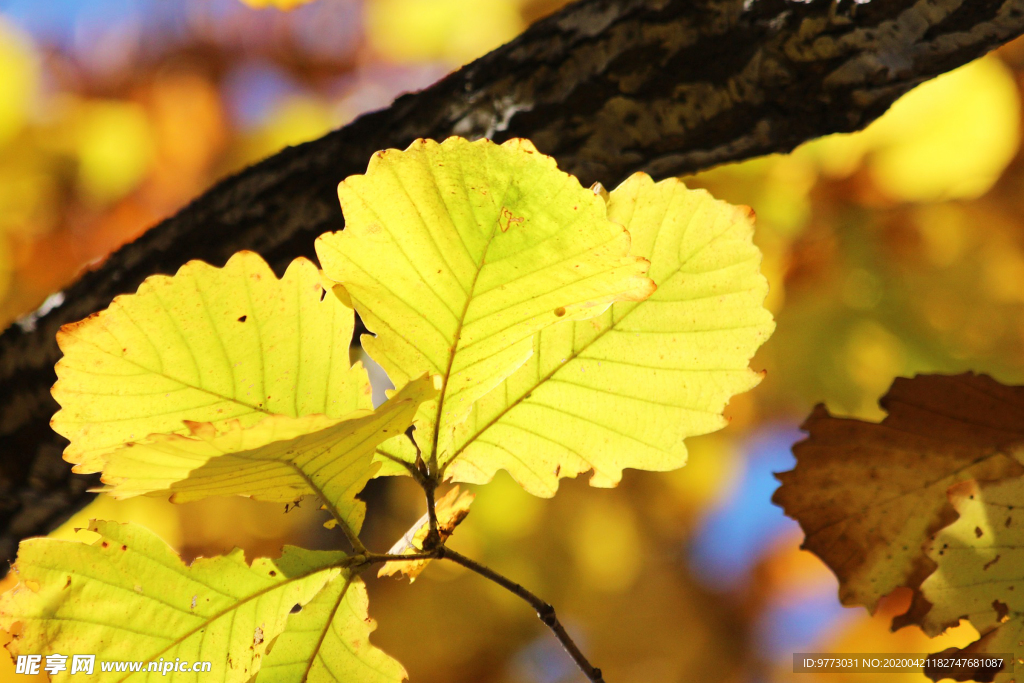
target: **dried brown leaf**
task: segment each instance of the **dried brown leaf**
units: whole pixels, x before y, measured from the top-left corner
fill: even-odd
[[[881,423],[834,417],[819,405],[803,425],[809,437],[795,446],[796,469],[776,475],[783,484],[772,499],[801,524],[806,536],[803,547],[819,556],[840,579],[840,600],[846,605],[863,604],[873,611],[879,599],[901,585],[916,589],[936,567],[923,549],[932,536],[957,518],[947,499],[947,490],[955,483],[972,479],[991,482],[1024,474],[1024,467],[999,449],[1024,438],[1024,387],[1007,387],[987,376],[969,373],[955,376],[920,375],[912,379],[898,378],[879,404],[889,413]]]

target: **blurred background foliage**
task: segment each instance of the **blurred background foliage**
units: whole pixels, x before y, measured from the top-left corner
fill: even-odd
[[[874,616],[838,605],[835,580],[817,559],[799,550],[800,530],[769,503],[775,472],[789,468],[801,418],[820,400],[839,413],[878,418],[877,400],[896,374],[974,369],[1008,382],[1024,382],[1024,156],[1020,151],[1024,42],[1020,42],[916,89],[865,132],[815,141],[789,154],[724,166],[686,180],[727,200],[755,207],[777,333],[752,364],[769,372],[759,389],[732,401],[729,429],[691,441],[691,464],[669,475],[629,472],[618,489],[600,490],[569,480],[553,500],[532,499],[503,475],[478,492],[472,512],[451,543],[518,580],[555,604],[586,651],[614,683],[826,681],[829,677],[790,673],[792,651],[926,652],[969,642],[975,635],[964,626],[931,643],[915,628],[889,634],[887,619],[906,605],[906,596],[894,594]],[[564,0],[143,0],[0,0],[0,327],[13,323],[118,247],[179,208],[218,179],[280,149],[318,136],[435,79],[511,38]],[[405,663],[415,683],[565,683],[583,680],[525,604],[456,566],[435,562],[415,585],[370,578],[371,613],[381,623],[374,640]],[[57,532],[67,538],[90,517],[135,520],[156,529],[189,558],[223,552],[238,542],[252,556],[277,554],[283,541],[325,548],[340,542],[311,502],[291,511],[238,498],[173,506],[161,500],[98,501]],[[368,490],[370,547],[385,548],[422,514],[420,497],[410,481],[377,481]],[[925,681],[921,675],[861,675],[861,681]],[[4,657],[0,680],[16,680]]]

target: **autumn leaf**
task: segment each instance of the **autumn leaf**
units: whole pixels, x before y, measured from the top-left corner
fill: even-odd
[[[343,284],[365,324],[376,336],[363,336],[362,345],[399,387],[424,372],[440,374],[445,380],[438,401],[425,405],[417,419],[416,439],[426,461],[446,456],[454,427],[468,415],[473,403],[522,365],[533,352],[533,334],[560,321],[589,318],[599,314],[614,300],[643,300],[655,287],[644,275],[648,264],[641,258],[628,255],[630,239],[622,227],[608,220],[602,198],[581,187],[575,178],[558,170],[553,159],[540,154],[527,140],[512,140],[501,145],[451,138],[442,143],[418,139],[406,151],[386,150],[374,155],[365,174],[347,178],[338,188],[347,227],[344,231],[320,236],[315,246],[326,275]]]
[[[284,631],[289,613],[295,605],[306,605],[331,578],[344,573],[345,554],[286,547],[280,559],[258,559],[248,565],[240,548],[225,556],[198,559],[187,567],[169,546],[151,532],[137,525],[95,521],[88,529],[100,536],[92,544],[39,538],[22,541],[14,569],[20,584],[0,598],[0,628],[16,633],[8,648],[12,654],[63,653],[89,653],[101,660],[159,660],[212,661],[210,680],[240,683],[249,680],[258,669],[269,644]],[[150,674],[103,673],[97,667],[94,675],[100,681],[151,680]],[[195,674],[170,672],[161,681],[195,681]],[[67,670],[55,677],[57,681],[73,680]]]
[[[315,599],[289,618],[287,629],[275,642],[258,675],[255,683],[398,683],[408,676],[400,663],[369,643],[368,638],[377,625],[368,617],[368,603],[364,583],[357,577],[343,575],[334,579]]]
[[[456,485],[436,501],[435,510],[439,540],[443,544],[454,532],[456,527],[467,517],[475,495],[467,491],[461,491]],[[430,530],[428,514],[424,514],[388,552],[392,554],[410,554],[421,552]],[[402,575],[407,576],[411,583],[418,577],[430,562],[430,558],[421,560],[395,561],[387,562],[378,572],[378,577]]]
[[[759,271],[760,253],[751,241],[753,226],[749,210],[717,201],[704,191],[693,191],[674,178],[656,184],[645,174],[635,174],[609,195],[608,216],[626,227],[632,236],[631,255],[650,260],[650,275],[658,289],[648,300],[619,302],[592,320],[565,322],[545,329],[534,339],[531,357],[519,370],[476,404],[468,420],[458,427],[451,448],[439,458],[447,479],[484,484],[502,467],[531,494],[553,496],[560,480],[593,469],[592,485],[614,487],[626,467],[662,471],[681,467],[687,458],[683,438],[716,430],[727,424],[722,412],[730,397],[754,387],[762,377],[748,368],[749,359],[775,327],[763,303],[768,285]],[[397,442],[389,442],[391,458],[403,458]]]
[[[949,493],[951,502],[959,516],[957,520],[939,532],[928,545],[927,554],[937,568],[922,584],[910,612],[928,635],[935,636],[966,618],[978,631],[981,638],[961,650],[947,651],[950,655],[962,654],[982,656],[1013,652],[1016,659],[1024,656],[1024,489],[1024,480],[1015,478],[1007,481],[990,484],[967,481],[952,487]],[[1010,683],[1014,678],[1012,667],[1002,672],[966,670],[954,679]],[[1019,446],[1011,449],[1017,459],[1024,460],[1024,453]]]
[[[803,547],[819,556],[840,579],[840,601],[848,605],[863,604],[873,611],[879,599],[901,585],[916,589],[935,567],[923,550],[930,537],[956,518],[946,498],[949,487],[966,480],[993,481],[1024,475],[1024,467],[999,449],[1024,437],[1024,387],[1006,387],[987,376],[968,373],[954,376],[928,375],[897,379],[879,404],[889,413],[880,424],[834,417],[820,405],[802,426],[809,437],[795,446],[796,469],[777,475],[782,484],[772,499],[801,524],[806,537]]]
[[[369,381],[362,366],[350,364],[348,350],[354,323],[353,310],[321,285],[320,272],[305,258],[294,261],[280,281],[257,253],[239,252],[220,269],[198,261],[186,263],[175,276],[148,277],[136,294],[116,297],[108,309],[62,328],[57,339],[64,356],[56,366],[58,380],[51,392],[62,407],[52,420],[53,429],[70,440],[63,457],[76,465],[73,471],[87,473],[102,470],[105,455],[127,443],[160,433],[189,434],[185,421],[208,422],[220,427],[232,420],[246,428],[273,414],[294,417],[316,414],[338,417],[371,406]]]
[[[424,376],[406,385],[375,411],[359,410],[338,419],[319,414],[300,417],[272,416],[244,429],[236,420],[219,429],[209,423],[190,423],[191,435],[154,435],[145,441],[132,443],[108,455],[103,480],[108,486],[104,491],[120,498],[171,491],[172,501],[181,503],[213,496],[245,495],[261,501],[290,502],[309,494],[318,496],[338,521],[346,524],[349,530],[359,533],[365,513],[365,504],[355,498],[378,467],[371,463],[377,446],[409,428],[420,404],[437,395],[434,379]]]

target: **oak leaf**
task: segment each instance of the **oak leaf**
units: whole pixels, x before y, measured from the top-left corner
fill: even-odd
[[[608,195],[608,217],[627,228],[632,238],[631,255],[650,260],[649,274],[658,289],[644,301],[619,301],[591,320],[563,322],[543,330],[532,340],[532,354],[524,365],[474,406],[468,420],[457,427],[450,449],[439,458],[447,479],[478,484],[488,482],[498,469],[506,469],[527,491],[540,496],[554,496],[560,479],[593,470],[592,485],[614,487],[626,467],[662,471],[680,468],[686,461],[684,438],[721,429],[727,422],[722,410],[733,395],[753,388],[763,376],[747,367],[751,356],[775,328],[770,314],[763,306],[768,284],[759,271],[761,255],[752,242],[753,222],[750,210],[713,199],[705,190],[691,190],[675,178],[657,183],[644,174],[636,174]],[[402,441],[388,443],[390,459],[407,459],[411,451],[397,452]]]
[[[410,427],[419,405],[437,395],[434,378],[424,376],[407,384],[375,411],[358,410],[338,419],[319,414],[299,417],[271,416],[245,429],[235,420],[220,429],[209,423],[190,423],[191,435],[153,434],[146,440],[129,444],[108,455],[102,479],[108,486],[103,490],[118,498],[171,492],[171,501],[181,503],[213,496],[241,495],[264,501],[289,503],[306,495],[317,495],[338,522],[345,523],[350,531],[359,533],[365,513],[365,504],[355,498],[379,466],[372,463],[376,447]]]
[[[580,186],[576,178],[558,170],[552,158],[539,154],[529,141],[515,139],[502,144],[451,138],[442,143],[419,139],[405,151],[387,150],[374,154],[364,175],[350,176],[338,188],[346,224],[344,231],[320,236],[315,246],[326,275],[343,284],[368,329],[377,335],[362,337],[363,347],[398,387],[424,372],[441,375],[444,382],[439,399],[420,410],[415,437],[425,461],[432,462],[448,453],[454,428],[468,416],[472,404],[521,366],[533,352],[533,337],[538,331],[562,321],[595,317],[615,301],[645,299],[653,290],[645,259],[629,255],[630,237],[623,227],[607,219],[603,199]]]
[[[369,643],[368,637],[377,625],[368,617],[366,588],[360,578],[343,574],[335,578],[312,601],[290,616],[286,630],[274,643],[260,670],[256,683],[397,683],[408,677],[404,668],[399,662]]]
[[[16,633],[8,648],[12,654],[65,653],[89,653],[101,660],[163,661],[212,661],[210,680],[241,683],[249,680],[259,669],[269,643],[284,631],[290,610],[311,600],[332,577],[344,572],[345,554],[286,547],[280,559],[257,559],[248,565],[240,548],[225,556],[197,559],[188,567],[162,539],[138,525],[94,521],[88,529],[100,536],[92,543],[39,538],[22,541],[14,569],[20,585],[0,597],[0,628]],[[102,673],[96,666],[97,681],[152,680],[151,674]],[[169,672],[161,681],[195,681],[194,673]],[[56,677],[57,681],[75,680],[67,669]]]
[[[916,589],[935,567],[923,548],[933,535],[957,517],[946,496],[951,486],[967,480],[996,481],[1024,474],[1022,464],[1005,452],[1004,446],[1024,438],[1024,387],[1007,387],[986,376],[969,373],[960,375],[920,375],[911,379],[897,378],[880,404],[889,414],[879,423],[835,417],[819,405],[802,426],[809,438],[795,445],[796,468],[776,476],[783,483],[772,499],[801,524],[805,534],[804,548],[816,554],[831,568],[840,581],[840,599],[845,605],[861,604],[873,611],[879,600],[900,585]],[[908,618],[900,616],[895,623],[901,626]]]
[[[1017,664],[1024,655],[1024,486],[1024,480],[1015,478],[1007,481],[987,484],[969,481],[953,486],[949,493],[951,503],[959,515],[957,520],[939,532],[928,545],[927,554],[937,568],[922,584],[910,611],[912,619],[933,637],[966,618],[978,631],[981,638],[961,650],[945,651],[944,656],[969,655],[985,659],[994,654],[1013,653]],[[954,679],[1008,683],[1014,679],[1012,664],[1004,670],[965,668]],[[1024,460],[1018,446],[1012,449],[1018,459]]]
[[[371,407],[370,385],[363,366],[349,362],[349,346],[354,323],[353,310],[322,284],[318,268],[304,258],[293,261],[280,281],[257,253],[239,252],[221,269],[195,260],[184,265],[173,277],[160,275],[147,278],[135,294],[116,297],[108,309],[61,328],[57,338],[64,356],[56,365],[58,380],[51,393],[62,407],[52,420],[54,430],[71,440],[63,455],[82,473],[101,471],[106,455],[126,443],[144,440],[152,433],[190,433],[185,421],[212,423],[219,427],[233,421],[246,428],[273,414],[294,417],[316,414],[337,417]]]

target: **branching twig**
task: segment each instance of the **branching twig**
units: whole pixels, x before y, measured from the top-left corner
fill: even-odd
[[[479,574],[503,587],[524,600],[534,608],[542,622],[551,629],[562,645],[588,679],[594,683],[604,683],[601,670],[593,666],[584,656],[558,619],[552,606],[520,585],[484,566],[444,546],[439,546],[436,551],[436,556],[440,559],[449,559]]]
[[[365,560],[366,564],[372,564],[395,561],[410,561],[428,559],[435,559],[439,557],[438,551],[404,554],[378,553],[369,552],[365,554]]]
[[[219,265],[241,248],[259,251],[281,273],[295,256],[313,257],[313,241],[320,233],[341,229],[337,183],[352,173],[363,173],[372,153],[390,147],[404,148],[417,137],[528,137],[586,185],[598,180],[609,188],[640,168],[659,176],[677,175],[723,163],[790,149],[808,138],[862,128],[913,85],[965,63],[1024,31],[1024,0],[882,0],[859,2],[760,0],[580,0],[536,23],[518,38],[424,91],[398,99],[390,108],[363,117],[317,141],[287,149],[218,184],[181,211],[114,254],[38,311],[0,336],[0,570],[14,555],[19,539],[48,532],[91,499],[97,480],[74,475],[60,457],[65,443],[48,425],[58,407],[50,393],[59,352],[54,338],[59,327],[107,306],[114,296],[134,291],[147,275],[173,272],[192,258]]]

